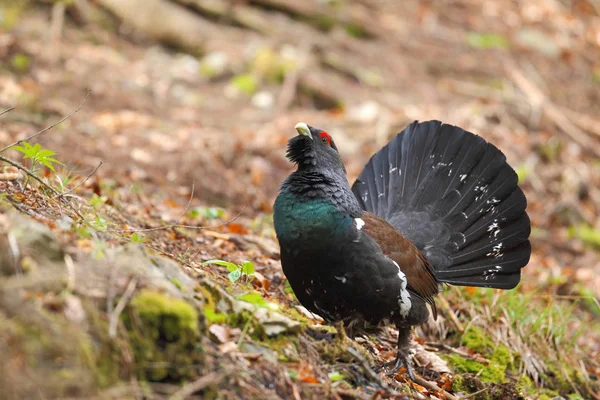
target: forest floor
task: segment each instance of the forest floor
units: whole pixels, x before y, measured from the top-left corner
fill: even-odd
[[[107,2],[0,3],[0,113],[0,157],[26,166],[39,180],[14,167],[0,167],[0,353],[0,384],[7,398],[139,398],[300,399],[455,398],[496,399],[541,398],[600,399],[600,7],[596,1],[390,1],[366,0],[347,2],[259,0],[235,2],[196,1],[181,10],[200,21],[202,37],[187,42],[137,26],[131,13]],[[391,327],[349,340],[300,307],[282,274],[272,222],[272,206],[279,184],[293,168],[284,156],[286,143],[299,120],[327,130],[335,139],[352,183],[369,157],[411,121],[439,119],[483,136],[501,149],[518,172],[532,223],[532,258],[517,289],[510,291],[447,287],[437,300],[441,316],[414,331],[418,383],[408,381],[405,370],[388,377],[378,367],[394,357],[395,330]],[[55,152],[23,157],[27,144],[1,149],[28,137],[27,142]],[[33,138],[28,138],[65,117],[69,117]]]

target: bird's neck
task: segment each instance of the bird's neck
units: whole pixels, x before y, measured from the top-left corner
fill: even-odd
[[[274,223],[277,236],[281,244],[289,242],[297,246],[303,243],[312,248],[326,247],[331,240],[337,237],[344,237],[350,229],[352,222],[352,217],[345,215],[337,209],[333,203],[319,198],[310,198],[286,191],[282,191],[276,200],[274,207]]]
[[[344,172],[299,169],[290,175],[283,183],[280,191],[280,195],[289,194],[293,196],[294,200],[300,203],[312,203],[319,201],[330,203],[333,208],[343,215],[355,218],[361,216],[363,211],[351,190]]]

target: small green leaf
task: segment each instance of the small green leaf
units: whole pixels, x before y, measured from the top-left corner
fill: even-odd
[[[250,261],[243,261],[241,265],[242,273],[246,275],[250,275],[254,273],[255,269],[254,264]]]
[[[262,305],[267,302],[266,301],[260,294],[255,292],[250,292],[252,293],[247,293],[237,296],[237,299],[253,304],[258,305]]]
[[[130,238],[133,243],[142,243],[146,240],[145,239],[143,236],[136,232],[134,232],[131,236]]]
[[[241,270],[237,269],[233,271],[232,271],[227,275],[229,280],[233,283],[237,282],[240,278],[241,278],[242,274]]]
[[[227,261],[215,259],[211,260],[209,260],[202,263],[201,265],[209,264],[213,264],[226,267],[228,271],[233,272],[231,271],[237,270],[240,268],[235,264]]]
[[[103,231],[107,230],[108,224],[106,220],[101,217],[98,216],[95,220],[91,222],[91,224],[95,229],[99,231]]]
[[[503,36],[495,34],[485,33],[480,33],[472,32],[467,35],[467,44],[472,47],[482,49],[505,49],[509,47],[509,43],[507,39]]]
[[[42,150],[38,151],[37,156],[39,158],[44,158],[55,155],[56,154],[54,151],[46,149],[40,149]]]
[[[260,308],[265,308],[273,310],[278,310],[279,306],[275,303],[267,301],[266,299],[262,297],[259,293],[255,292],[250,292],[252,293],[247,293],[240,295],[235,298],[255,305]]]
[[[231,84],[237,89],[241,92],[247,95],[253,95],[257,90],[258,86],[258,82],[257,78],[252,75],[248,74],[242,74],[236,76],[231,80]]]
[[[54,172],[56,172],[54,167],[49,161],[42,159],[40,162]]]
[[[331,372],[333,373],[329,373],[328,376],[331,382],[334,382],[339,381],[344,379],[345,377],[344,375],[338,372]]]

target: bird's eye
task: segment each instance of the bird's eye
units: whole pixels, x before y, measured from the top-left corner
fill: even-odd
[[[320,132],[319,136],[322,142],[327,144],[327,145],[331,146],[331,139],[329,135],[325,132],[324,131]]]

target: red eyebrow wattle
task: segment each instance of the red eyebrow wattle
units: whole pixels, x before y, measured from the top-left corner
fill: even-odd
[[[319,133],[319,137],[321,138],[325,137],[327,140],[328,145],[331,145],[331,139],[328,133],[324,131],[322,131]]]

